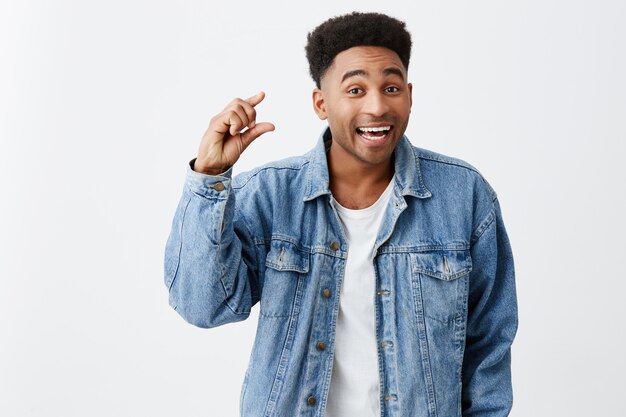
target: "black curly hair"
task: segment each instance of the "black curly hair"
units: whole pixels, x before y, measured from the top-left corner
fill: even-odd
[[[325,21],[308,34],[305,50],[309,65],[310,73],[318,88],[320,88],[320,81],[325,72],[331,65],[336,55],[345,50],[357,46],[381,46],[392,50],[396,52],[407,70],[409,63],[412,43],[410,33],[406,30],[404,22],[381,13],[369,13],[353,12],[348,14],[337,16]]]

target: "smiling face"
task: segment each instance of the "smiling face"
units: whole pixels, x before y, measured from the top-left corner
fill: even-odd
[[[406,70],[397,54],[393,51],[384,47],[358,46],[346,50],[339,53],[321,79],[321,88],[313,90],[313,103],[315,111],[320,119],[327,120],[332,134],[333,141],[330,151],[331,157],[335,163],[361,167],[387,169],[390,165],[393,151],[407,128],[412,101],[411,97],[412,85],[408,83]]]

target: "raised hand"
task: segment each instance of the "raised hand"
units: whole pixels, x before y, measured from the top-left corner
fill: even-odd
[[[264,122],[256,124],[256,111],[254,107],[264,99],[265,93],[261,92],[245,100],[237,98],[227,105],[224,110],[212,118],[207,129],[202,138],[194,166],[195,171],[211,175],[215,175],[224,172],[237,161],[242,153],[252,141],[263,134],[274,130],[275,126],[271,123]]]

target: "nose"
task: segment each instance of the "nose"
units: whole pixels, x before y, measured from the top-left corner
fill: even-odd
[[[386,100],[387,99],[382,92],[378,91],[370,90],[365,96],[363,106],[363,112],[378,117],[383,115],[387,113],[388,109],[388,104]]]

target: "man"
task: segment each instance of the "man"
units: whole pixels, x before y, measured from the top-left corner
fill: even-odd
[[[381,14],[354,13],[329,19],[309,34],[306,50],[315,87],[312,97],[316,115],[329,123],[313,149],[305,155],[271,163],[232,178],[232,167],[251,141],[275,128],[271,123],[257,123],[255,108],[265,97],[262,92],[246,100],[236,99],[212,119],[199,147],[198,156],[190,161],[184,191],[174,218],[165,253],[165,283],[169,289],[170,303],[189,323],[208,328],[246,319],[257,301],[260,307],[257,333],[241,393],[242,416],[507,416],[512,405],[510,349],[518,326],[513,258],[495,192],[475,168],[463,161],[413,146],[404,135],[410,117],[412,84],[407,82],[411,40],[403,22]]]

